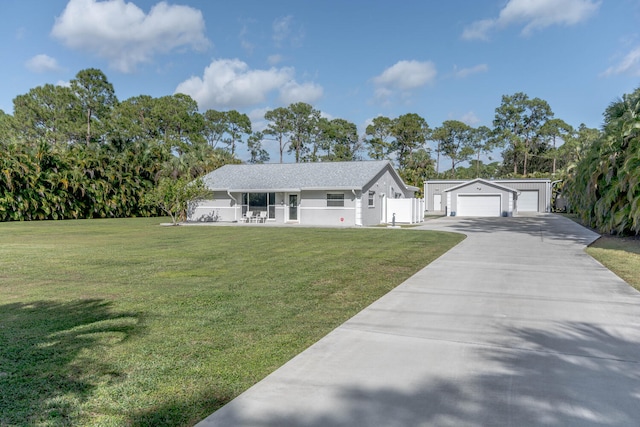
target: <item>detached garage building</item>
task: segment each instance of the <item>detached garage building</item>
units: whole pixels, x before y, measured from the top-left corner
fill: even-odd
[[[427,212],[444,214],[454,216],[473,216],[480,217],[513,216],[519,213],[534,212],[550,212],[551,188],[551,181],[547,179],[493,180],[478,179],[471,180],[440,180],[426,181],[424,191]]]

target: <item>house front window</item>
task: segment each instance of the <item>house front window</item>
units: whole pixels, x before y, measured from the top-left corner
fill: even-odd
[[[275,219],[275,193],[242,193],[242,214],[245,215],[249,211],[255,212],[268,211],[268,219]]]
[[[327,193],[327,207],[344,207],[344,194],[342,193]]]
[[[371,207],[375,207],[375,192],[373,191],[369,191],[368,194],[368,207],[373,208]]]

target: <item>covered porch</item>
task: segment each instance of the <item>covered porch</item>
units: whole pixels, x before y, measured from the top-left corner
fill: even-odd
[[[250,191],[214,191],[212,199],[195,202],[189,207],[189,217],[191,222],[215,222],[248,223],[294,223],[299,222],[300,196],[300,190],[291,189],[279,191],[262,191],[258,190]]]

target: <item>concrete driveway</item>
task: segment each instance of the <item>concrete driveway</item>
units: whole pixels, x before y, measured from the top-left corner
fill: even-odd
[[[598,235],[555,214],[513,218],[443,218],[429,221],[421,228],[453,231],[467,234],[467,239],[205,420],[197,426],[460,426],[640,426],[640,294],[583,252]],[[390,232],[418,232],[413,230],[390,230]]]

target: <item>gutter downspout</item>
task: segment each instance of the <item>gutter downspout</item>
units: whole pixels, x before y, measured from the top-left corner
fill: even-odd
[[[359,225],[361,226],[363,224],[358,224],[357,217],[358,219],[358,212],[356,208],[354,211],[354,223],[357,227]],[[357,196],[356,191],[355,189],[351,189],[352,192],[354,196],[354,204],[357,205]],[[360,209],[362,209],[362,208],[360,205]]]
[[[423,198],[425,202],[424,210],[423,215],[428,211],[428,201],[427,197],[428,193],[428,183],[429,182],[425,181],[423,183],[423,192],[424,190]],[[434,209],[435,211],[435,207],[434,205]]]
[[[551,204],[551,198],[553,193],[553,189],[554,185],[558,183],[564,181],[562,180],[554,180],[556,181],[552,181],[549,185],[549,187],[548,191],[552,194],[550,194],[548,199],[550,204]],[[547,211],[551,212],[551,206],[549,206],[549,210]]]
[[[234,209],[234,221],[237,222],[237,198],[236,200],[231,194],[229,190],[227,190],[227,194],[234,202],[234,203],[236,206]]]

